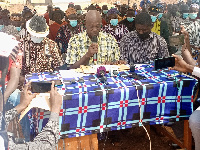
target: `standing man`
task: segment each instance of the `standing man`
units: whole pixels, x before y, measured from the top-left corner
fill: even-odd
[[[117,15],[119,13],[117,9],[115,8],[113,8],[109,10],[107,15],[108,19],[108,24],[105,26],[103,26],[102,30],[107,33],[112,35],[113,36],[114,36],[117,41],[117,42],[120,47],[120,41],[124,34],[126,34],[130,31],[128,29],[125,25],[121,24],[118,24],[118,20]]]
[[[121,24],[122,24],[128,28],[129,32],[130,32],[135,30],[135,11],[133,9],[129,9],[126,14],[126,19],[125,19],[118,23]]]

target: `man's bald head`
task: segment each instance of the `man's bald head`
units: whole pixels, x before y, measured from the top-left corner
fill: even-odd
[[[92,36],[98,36],[99,33],[101,29],[102,19],[100,13],[96,10],[90,10],[86,15],[85,20],[86,18],[86,25],[87,33],[90,38],[92,38]]]
[[[89,22],[87,23],[93,22],[97,22],[95,21],[100,22],[101,22],[101,17],[100,13],[96,10],[90,10],[86,15],[86,23]]]

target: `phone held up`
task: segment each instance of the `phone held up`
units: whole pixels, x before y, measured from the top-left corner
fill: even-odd
[[[31,91],[34,93],[45,93],[51,91],[51,89],[52,81],[44,81],[40,82],[31,82]],[[59,80],[53,80],[55,83],[55,87],[58,87],[63,85],[61,81]]]
[[[171,67],[174,67],[175,65],[175,57],[169,57],[167,58],[155,59],[154,63],[155,61],[154,68],[155,66],[155,70],[160,69]]]

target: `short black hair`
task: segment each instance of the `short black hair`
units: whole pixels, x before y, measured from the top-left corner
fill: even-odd
[[[137,14],[135,18],[135,24],[146,25],[152,25],[152,22],[151,17],[148,13],[144,12],[140,12],[142,13]]]
[[[59,10],[61,9],[56,7],[55,10],[51,11],[49,14],[49,16],[50,20],[55,21],[53,18],[53,15],[57,13],[60,13],[61,15],[61,19],[63,19],[65,15],[63,11],[61,10]]]
[[[181,13],[188,13],[189,12],[189,8],[188,5],[184,4],[182,5],[180,5],[179,9]]]

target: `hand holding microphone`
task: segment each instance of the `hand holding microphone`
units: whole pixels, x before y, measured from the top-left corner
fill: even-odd
[[[92,43],[93,42],[90,46],[88,50],[87,55],[89,57],[93,57],[94,64],[97,60],[98,46],[97,42],[97,38],[95,35],[92,39]]]

